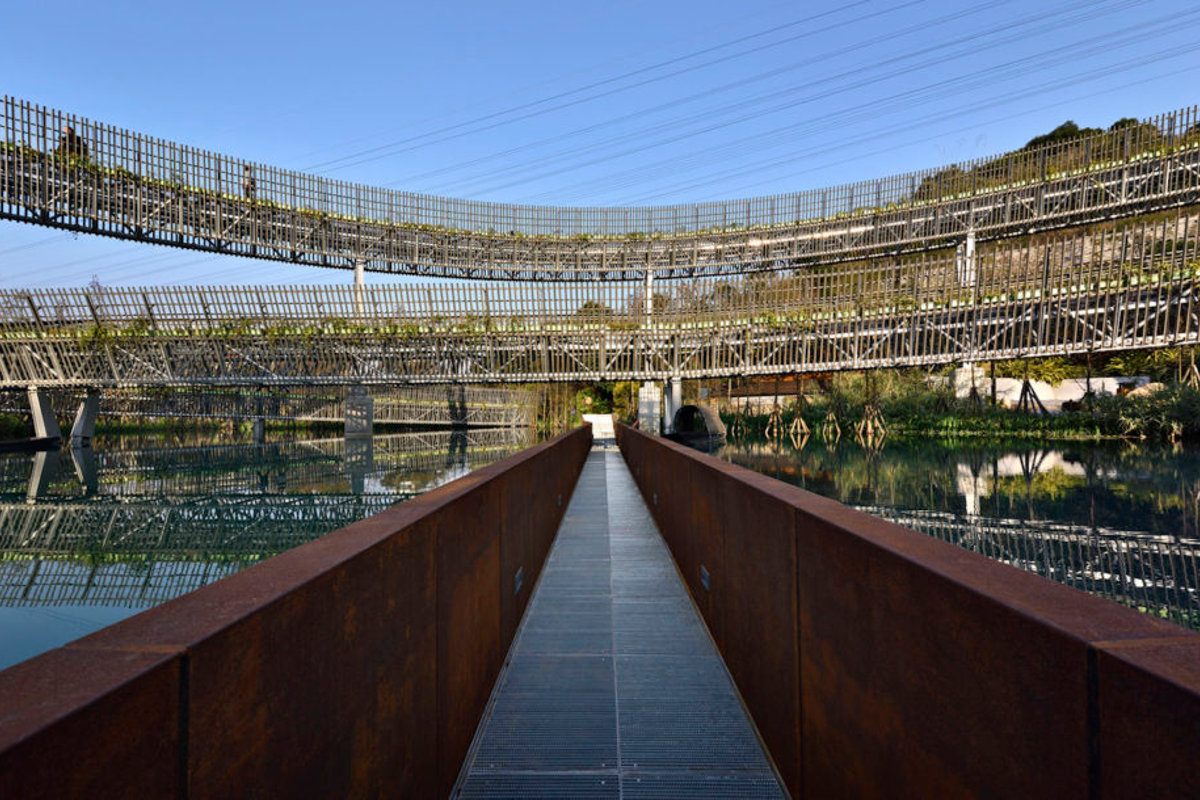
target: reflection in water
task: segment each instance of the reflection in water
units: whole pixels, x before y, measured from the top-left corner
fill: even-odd
[[[0,457],[0,669],[141,610],[173,598],[447,482],[532,444],[529,431],[514,429],[396,434],[355,439],[329,439],[272,444],[63,450]]]
[[[853,445],[813,446],[798,451],[785,445],[738,443],[722,448],[719,457],[840,501],[886,519],[1049,578],[1200,630],[1200,451],[1108,442],[1055,443],[1051,449],[1027,444],[986,445],[920,441],[890,441],[879,453]]]

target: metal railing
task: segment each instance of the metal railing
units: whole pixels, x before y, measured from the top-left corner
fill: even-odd
[[[923,365],[1163,346],[1200,341],[1200,313],[1194,292],[1200,273],[1200,211],[1188,209],[1168,215],[982,244],[971,258],[953,251],[891,256],[800,272],[661,284],[648,314],[642,288],[627,284],[322,287],[186,287],[167,289],[0,290],[0,387],[255,386],[440,383],[508,383],[745,375]]]
[[[1190,202],[1200,189],[1200,134],[1195,106],[1106,131],[1018,151],[875,180],[786,194],[719,202],[647,207],[565,207],[514,205],[436,197],[356,184],[254,163],[111,126],[5,96],[0,111],[0,217],[123,238],[311,265],[458,277],[518,280],[629,280],[651,271],[664,276],[716,275],[829,262],[885,251],[927,249],[972,230],[982,237],[1000,236]]]

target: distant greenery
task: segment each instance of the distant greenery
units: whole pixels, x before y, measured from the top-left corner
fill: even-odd
[[[931,435],[941,437],[1039,437],[1072,438],[1105,436],[1107,432],[1091,416],[1066,414],[1043,416],[981,405],[955,397],[950,381],[931,382],[928,374],[921,370],[898,370],[871,374],[841,373],[833,376],[824,395],[802,405],[792,398],[782,411],[784,429],[788,429],[799,412],[810,430],[816,433],[830,412],[836,417],[844,435],[853,435],[854,425],[863,418],[865,408],[870,402],[880,410],[890,434]],[[750,438],[764,437],[769,414],[762,413],[742,419]],[[734,415],[726,410],[721,415],[727,426],[733,422]]]
[[[575,401],[575,408],[582,414],[607,414],[613,411],[613,383],[594,383],[577,390],[574,397]]]
[[[1143,396],[1097,394],[1081,403],[1079,408],[1052,415],[1024,412],[956,397],[948,380],[936,380],[920,369],[873,373],[843,373],[832,376],[822,396],[802,404],[791,398],[782,409],[784,429],[788,428],[798,412],[813,433],[832,411],[846,436],[863,417],[866,406],[872,403],[883,415],[889,434],[947,437],[987,437],[1092,438],[1125,437],[1167,440],[1200,440],[1200,389],[1174,380],[1175,356],[1147,356],[1145,362],[1161,366],[1152,377],[1166,378],[1162,390]],[[1075,370],[1073,365],[1050,359],[1050,365],[1031,361],[1030,377],[1042,380]],[[751,438],[764,437],[769,414],[758,413],[742,418],[747,433]],[[721,413],[727,425],[733,423],[734,415],[728,408]],[[986,380],[979,390],[986,396]],[[1021,376],[1023,371],[1004,369]]]
[[[32,423],[27,415],[21,415],[9,413],[0,413],[0,440],[12,440],[32,437],[33,433]]]

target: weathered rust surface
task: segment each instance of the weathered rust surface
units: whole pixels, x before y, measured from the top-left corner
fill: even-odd
[[[179,675],[180,655],[176,652],[86,652],[57,649],[0,672],[0,796],[17,798],[87,797],[92,798],[171,797],[181,788]]]
[[[1079,797],[1197,796],[1195,751],[1200,738],[1200,635],[847,508],[833,501],[628,428],[618,429],[618,441],[644,496],[659,500],[650,506],[793,797]],[[699,583],[700,563],[709,571],[709,590]]]
[[[543,559],[537,556],[548,552],[556,530],[550,524],[556,513],[561,513],[570,494],[569,488],[560,509],[554,480],[535,474],[531,471],[514,471],[504,492],[499,493],[497,516],[505,521],[500,542],[501,628],[504,641],[511,641],[523,614],[540,571]],[[518,571],[522,572],[520,590],[516,591],[516,578]],[[530,497],[542,497],[545,502],[535,503],[528,502]],[[547,493],[554,488],[555,494]]]
[[[483,711],[509,642],[501,639],[501,610],[504,587],[500,567],[500,541],[516,533],[486,525],[472,524],[471,520],[498,520],[498,494],[501,489],[494,480],[487,482],[442,510],[433,519],[438,541],[437,650],[437,702],[441,723],[438,727],[439,790],[445,797],[453,787],[457,773]]]
[[[79,792],[61,792],[53,781],[42,784],[59,796],[321,796],[443,796],[452,786],[512,635],[501,623],[505,593],[512,594],[511,576],[501,574],[502,542],[520,542],[520,558],[539,569],[564,509],[555,502],[558,491],[569,495],[591,444],[590,429],[583,428],[494,464],[438,489],[0,674],[0,786],[37,785],[52,765],[67,765]]]
[[[1086,797],[1088,783],[1086,642],[1041,623],[937,572],[934,563],[914,561],[831,525],[807,519],[800,525],[800,591],[805,791],[828,797]]]
[[[1097,661],[1098,686],[1097,695],[1099,782],[1104,798],[1200,798],[1200,636],[1179,636],[1171,638],[1099,645]]]
[[[762,709],[755,719],[763,737],[776,743],[778,769],[787,786],[799,785],[800,728],[799,723],[800,666],[798,644],[795,509],[764,492],[746,491],[727,477],[726,464],[697,465],[708,472],[714,484],[717,509],[730,525],[709,535],[722,546],[717,566],[708,566],[718,590],[714,615],[722,617],[723,641],[726,662],[749,707]],[[751,593],[743,589],[749,586],[756,587]],[[764,649],[761,642],[772,643]]]

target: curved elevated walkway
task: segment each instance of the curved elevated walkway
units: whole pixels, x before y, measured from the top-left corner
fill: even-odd
[[[481,722],[454,796],[459,798],[540,797],[632,798],[785,797],[726,669],[684,587],[671,558],[619,452],[594,450],[589,456],[488,709]]]
[[[315,266],[474,279],[590,281],[733,274],[944,247],[972,231],[984,238],[997,238],[1165,208],[1195,201],[1200,170],[1196,106],[1076,139],[900,175],[789,194],[680,205],[593,208],[499,204],[401,192],[284,170],[139,134],[5,96],[0,107],[0,218],[124,239]]]

